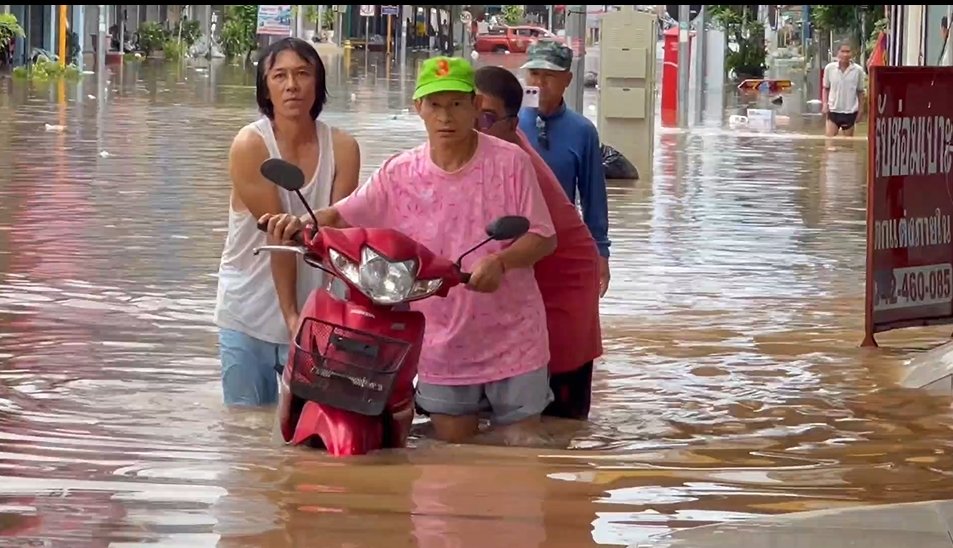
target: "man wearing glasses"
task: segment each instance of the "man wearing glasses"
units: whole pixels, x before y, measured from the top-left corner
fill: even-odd
[[[603,354],[599,313],[600,285],[600,263],[597,248],[591,234],[551,170],[518,128],[518,117],[524,94],[522,85],[509,70],[498,66],[485,66],[476,71],[475,81],[480,100],[480,114],[478,125],[480,131],[517,145],[530,155],[540,188],[554,226],[557,244],[554,252],[534,265],[535,275],[545,306],[550,351],[549,382],[554,398],[542,415],[579,420],[588,420],[591,404],[593,362]]]
[[[539,108],[522,108],[519,115],[519,127],[555,174],[570,201],[581,205],[583,218],[598,246],[600,257],[600,296],[605,296],[610,278],[609,266],[608,211],[606,186],[599,136],[596,128],[585,116],[567,108],[563,98],[566,89],[572,80],[571,65],[573,54],[569,47],[551,40],[540,40],[528,48],[528,60],[521,68],[528,71],[527,85],[539,87]]]

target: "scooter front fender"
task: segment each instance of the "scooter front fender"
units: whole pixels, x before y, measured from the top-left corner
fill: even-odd
[[[308,401],[304,404],[291,441],[292,445],[313,444],[317,442],[325,448],[330,455],[337,457],[363,455],[382,448],[383,442],[383,432],[382,417],[371,417]]]

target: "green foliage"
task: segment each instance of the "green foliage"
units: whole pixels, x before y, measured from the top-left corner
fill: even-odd
[[[14,68],[13,73],[14,78],[45,82],[62,78],[69,81],[77,80],[81,77],[81,73],[75,65],[67,65],[63,68],[56,62],[41,59],[29,66],[21,66]]]
[[[726,71],[734,71],[736,75],[757,78],[762,78],[764,74],[766,53],[764,43],[764,26],[756,20],[757,11],[750,6],[736,5],[715,5],[706,7],[711,14],[713,22],[725,32],[728,37],[729,41],[737,45],[737,52],[730,48],[725,57]]]
[[[885,5],[811,5],[811,21],[819,33],[836,33],[849,36],[849,40],[857,52],[862,46],[869,56],[872,50],[879,32],[886,29],[887,23],[884,13]],[[837,44],[832,44],[833,49],[837,48]],[[867,36],[863,35],[866,28]]]
[[[889,20],[885,17],[874,22],[873,27],[870,31],[865,44],[866,56],[868,59],[872,53],[878,38],[881,32],[887,32],[889,25]]]
[[[174,38],[171,38],[167,40],[163,46],[163,51],[165,59],[169,60],[182,59],[185,55],[188,49],[184,39],[180,41]]]
[[[726,32],[734,33],[746,20],[751,18],[742,10],[743,6],[729,5],[711,5],[706,7],[710,17],[713,22]]]
[[[501,11],[502,18],[507,25],[517,25],[522,23],[524,19],[524,6],[520,5],[503,5]]]
[[[764,77],[766,52],[764,44],[765,37],[763,24],[752,21],[745,23],[742,27],[747,36],[738,42],[738,51],[730,51],[726,56],[725,62],[727,67],[734,70],[737,75],[745,75],[754,78],[760,78]]]
[[[6,50],[9,46],[16,38],[24,36],[24,31],[13,14],[0,14],[0,50]]]
[[[304,17],[306,21],[312,25],[317,25],[320,17],[321,27],[324,30],[333,30],[335,22],[335,16],[336,12],[331,5],[326,5],[324,11],[320,13],[315,5],[306,5],[304,12]],[[293,13],[297,14],[297,5],[292,8]]]
[[[811,18],[813,26],[820,31],[827,32],[839,30],[846,30],[856,27],[859,20],[858,15],[858,6],[842,4],[844,5],[811,5]]]
[[[177,24],[176,28],[172,33],[176,38],[180,37],[185,46],[186,50],[194,45],[198,39],[203,34],[199,20],[191,19]],[[179,26],[181,26],[181,34],[179,34],[180,31]]]
[[[159,23],[152,21],[143,22],[139,26],[139,46],[147,57],[157,51],[162,51],[166,59],[180,59],[184,57],[188,50],[198,39],[202,34],[200,21],[194,20],[179,21],[171,32]]]
[[[162,50],[166,44],[172,37],[170,32],[157,22],[151,21],[147,21],[140,24],[138,28],[139,40],[139,46],[143,51],[146,56],[150,55],[152,52]]]
[[[224,21],[220,36],[223,53],[229,58],[240,56],[250,57],[251,52],[257,48],[257,19],[258,5],[228,5],[225,10]]]

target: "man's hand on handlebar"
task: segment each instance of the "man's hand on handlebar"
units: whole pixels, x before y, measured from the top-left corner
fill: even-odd
[[[500,287],[505,270],[505,266],[501,257],[496,254],[490,254],[480,259],[474,267],[467,284],[469,288],[475,291],[486,293],[493,293]]]
[[[298,217],[287,213],[275,214],[267,213],[258,219],[258,226],[261,228],[268,227],[266,231],[271,239],[278,244],[282,244],[293,243],[293,239],[294,235],[303,229],[304,225]]]

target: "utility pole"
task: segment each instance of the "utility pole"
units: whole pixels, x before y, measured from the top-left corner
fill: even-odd
[[[305,25],[305,5],[297,5],[296,25],[295,34],[295,38],[303,39],[304,35]]]
[[[68,52],[67,47],[67,17],[68,5],[58,5],[58,15],[57,19],[58,27],[58,42],[59,64],[61,67],[65,67],[67,63]]]
[[[400,67],[406,67],[408,27],[408,18],[413,16],[412,10],[411,6],[405,5],[401,5],[400,18],[401,37],[400,44],[401,44],[400,51]]]
[[[32,12],[32,6],[28,4],[23,7],[25,15],[22,27],[24,31],[23,44],[23,63],[27,66],[32,66],[32,34],[31,30]]]
[[[98,5],[98,25],[97,48],[97,71],[105,75],[106,43],[107,21],[107,5]],[[97,95],[102,94],[102,88]]]
[[[706,18],[706,6],[702,4],[696,19],[696,37],[695,41],[696,47],[696,88],[695,93],[696,123],[701,124],[704,115],[707,67],[707,54],[706,43],[707,39]]]
[[[470,55],[471,45],[472,11],[469,11],[471,6],[466,5],[461,12],[460,18],[462,30],[462,38],[461,49],[463,58],[472,63]]]
[[[690,18],[690,5],[679,5],[679,30],[678,71],[677,116],[678,126],[684,128],[688,126],[689,88],[690,70],[690,44],[689,40]]]
[[[213,48],[213,13],[211,5],[206,5],[206,42],[207,44],[206,59],[210,61],[213,55],[212,46]]]
[[[118,23],[119,41],[118,39],[119,48],[118,50],[121,55],[125,53],[125,39],[124,41],[126,19],[125,12],[125,7],[117,5],[115,8],[116,10],[116,16]],[[180,14],[180,19],[179,26],[181,30],[181,11]]]
[[[569,107],[579,113],[583,113],[585,61],[586,42],[585,38],[586,30],[586,9],[584,5],[566,5],[566,36],[574,52],[572,64],[572,82],[567,90],[566,102]]]
[[[868,38],[866,24],[866,6],[859,6],[859,10],[861,27],[861,37],[859,49],[861,64],[862,68],[867,66],[866,51],[865,45]]]

